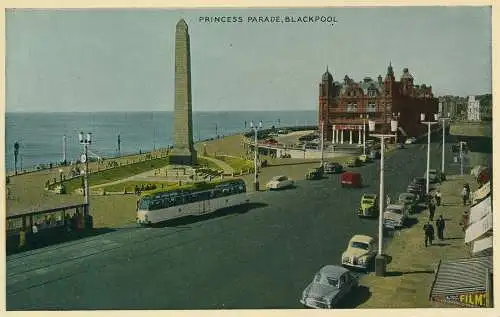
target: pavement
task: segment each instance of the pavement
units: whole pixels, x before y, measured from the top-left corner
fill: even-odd
[[[391,241],[384,253],[388,255],[390,262],[387,267],[387,275],[382,278],[372,274],[365,276],[361,279],[361,284],[367,286],[373,295],[358,308],[378,308],[382,307],[391,308],[446,308],[455,306],[429,302],[429,294],[439,260],[448,260],[469,257],[468,251],[464,244],[464,232],[459,224],[463,211],[468,207],[463,207],[460,195],[460,190],[465,182],[471,184],[471,192],[477,190],[477,184],[470,175],[455,175],[447,177],[447,181],[437,186],[442,194],[443,204],[436,209],[433,225],[435,228],[435,221],[441,214],[446,222],[443,241],[436,240],[432,246],[424,247],[424,241],[423,226],[428,219],[428,210],[424,209],[417,216],[418,223],[412,227],[404,230]]]
[[[93,237],[17,254],[7,257],[7,310],[124,309],[216,309],[301,308],[299,296],[316,271],[326,264],[339,264],[341,254],[351,236],[360,233],[376,237],[378,221],[358,218],[355,213],[362,192],[378,192],[378,162],[354,169],[361,172],[366,186],[362,189],[341,189],[338,175],[332,175],[317,181],[298,181],[295,188],[273,192],[249,193],[252,203],[227,211],[221,211],[202,218],[188,218],[151,228],[130,227]],[[426,153],[416,145],[404,150],[396,150],[385,159],[386,191],[393,197],[403,190],[411,179],[424,173]],[[342,305],[346,308],[357,307],[368,301],[372,295],[368,287],[363,286]],[[437,143],[433,143],[431,168],[439,165],[441,152]]]

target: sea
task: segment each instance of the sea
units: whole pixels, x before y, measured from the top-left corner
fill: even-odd
[[[92,143],[89,148],[89,156],[107,158],[138,153],[166,147],[172,145],[173,127],[173,112],[157,112],[99,112],[85,113],[81,112],[27,113],[7,113],[5,118],[6,126],[5,162],[7,173],[15,170],[14,145],[17,141],[20,145],[18,155],[18,170],[24,169],[29,170],[41,165],[53,164],[63,161],[63,138],[66,137],[66,161],[77,161],[84,150],[79,143],[78,136],[79,132],[92,133]],[[193,112],[193,138],[195,142],[216,137],[217,135],[224,136],[250,131],[250,121],[258,122],[262,120],[263,128],[296,126],[317,124],[317,110],[304,110],[302,111],[273,111]],[[118,152],[118,135],[120,139],[120,152]]]

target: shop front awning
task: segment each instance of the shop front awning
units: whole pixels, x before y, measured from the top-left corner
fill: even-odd
[[[464,242],[469,243],[482,236],[493,228],[493,215],[490,211],[486,216],[479,220],[473,223],[468,226],[465,232],[465,238]]]
[[[494,248],[493,247],[493,236],[490,236],[476,241],[474,241],[472,253],[473,251],[473,254],[476,254],[483,251]]]
[[[491,184],[492,183],[488,182],[485,184],[473,193],[473,204],[475,204],[480,201],[482,200],[490,194],[491,190]]]
[[[492,205],[491,196],[488,197],[476,205],[470,208],[470,213],[469,224],[475,223],[476,222],[482,219],[490,213],[492,212]]]
[[[492,256],[485,256],[483,257],[477,257],[453,260],[440,263],[436,272],[434,282],[432,285],[429,298],[431,301],[445,303],[465,307],[490,307],[489,298],[488,299],[491,280],[491,273],[493,269],[492,262]]]

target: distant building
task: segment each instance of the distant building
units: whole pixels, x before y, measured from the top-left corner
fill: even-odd
[[[469,96],[468,98],[467,111],[467,120],[472,121],[480,121],[480,101],[476,100],[475,96]]]
[[[413,77],[407,68],[404,68],[399,82],[396,80],[392,66],[390,63],[384,80],[380,74],[376,81],[366,76],[363,81],[357,82],[345,75],[342,83],[334,80],[332,75],[327,68],[319,85],[319,122],[324,121],[324,131],[327,139],[335,143],[362,143],[362,136],[363,120],[360,116],[367,116],[376,122],[376,132],[390,132],[390,120],[400,114],[398,119],[399,125],[398,136],[416,136],[425,132],[427,127],[420,123],[420,113],[425,113],[427,118],[438,112],[438,99],[433,96],[432,87],[424,84],[415,86]]]

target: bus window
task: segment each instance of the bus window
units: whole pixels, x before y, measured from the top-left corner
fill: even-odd
[[[144,210],[149,210],[149,205],[150,199],[144,198],[139,201],[139,209]]]

